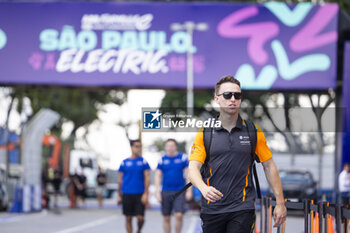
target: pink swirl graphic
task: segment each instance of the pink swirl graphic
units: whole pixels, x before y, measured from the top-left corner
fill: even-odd
[[[246,19],[250,18],[258,14],[258,8],[254,6],[242,9],[231,14],[225,18],[218,24],[217,31],[220,36],[228,38],[248,38],[248,48],[247,46],[248,53],[253,62],[259,65],[263,65],[267,63],[269,57],[267,52],[263,49],[267,41],[277,36],[279,32],[279,28],[277,24],[273,22],[267,22],[237,25]]]
[[[320,34],[338,12],[338,6],[335,4],[328,4],[330,5],[325,5],[321,7],[312,19],[291,39],[289,45],[292,50],[296,52],[303,52],[311,50],[331,43],[337,41],[337,32],[335,31],[327,32],[329,33]]]

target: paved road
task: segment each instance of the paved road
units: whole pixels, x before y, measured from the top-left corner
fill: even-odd
[[[82,232],[86,233],[101,232],[107,233],[112,232],[125,232],[124,227],[124,219],[119,210],[106,209],[72,210],[65,209],[61,211],[61,214],[56,214],[51,211],[27,215],[11,215],[6,217],[4,216],[0,217],[0,232],[13,233],[31,232],[39,233],[43,232],[62,233]],[[162,232],[161,219],[159,211],[147,211],[146,216],[146,221],[143,233],[149,233]],[[197,213],[191,212],[186,215],[184,223],[184,232],[187,233],[199,232],[194,230],[199,222]]]
[[[100,209],[95,201],[89,201],[84,208],[70,210],[66,202],[61,203],[58,210],[43,211],[38,213],[24,214],[12,214],[4,213],[0,214],[0,232],[3,233],[74,233],[80,232],[89,233],[99,232],[108,233],[121,233],[126,232],[124,226],[124,218],[122,215],[120,207],[115,206],[113,201],[107,202],[104,208]],[[155,208],[146,212],[146,220],[143,233],[162,233],[162,219],[160,211]],[[184,220],[183,233],[200,233],[201,223],[199,217],[199,213],[195,211],[190,211],[186,213]],[[303,219],[299,216],[291,216],[287,218],[286,233],[303,233]]]

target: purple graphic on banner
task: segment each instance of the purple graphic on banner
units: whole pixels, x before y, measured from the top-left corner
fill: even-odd
[[[213,88],[219,77],[229,74],[234,75],[240,80],[244,89],[267,90],[271,89],[324,90],[335,87],[336,80],[337,18],[339,7],[335,4],[325,4],[321,6],[313,6],[310,2],[295,6],[282,3],[268,3],[264,5],[217,3],[113,3],[54,2],[50,3],[0,3],[0,84],[27,84],[81,86],[112,86],[158,88],[186,88],[186,56],[191,37],[184,31],[171,31],[172,24],[191,21],[195,23],[206,23],[209,28],[205,31],[194,31],[192,52],[194,59],[194,88]]]
[[[35,52],[29,59],[28,61],[31,66],[32,66],[33,70],[40,70],[42,66],[43,56],[41,53]]]

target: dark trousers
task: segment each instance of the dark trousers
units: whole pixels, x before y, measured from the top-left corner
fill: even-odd
[[[216,214],[201,214],[202,224],[203,233],[249,233],[253,232],[255,225],[255,210],[244,210],[230,213]]]
[[[341,192],[340,194],[341,204],[345,205],[349,204],[349,192]]]

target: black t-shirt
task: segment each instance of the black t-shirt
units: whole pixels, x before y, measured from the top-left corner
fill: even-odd
[[[104,186],[106,183],[106,174],[102,173],[99,173],[97,176],[97,182],[98,186]]]
[[[87,179],[85,175],[79,175],[78,179],[80,184],[82,184],[83,185],[86,181]]]
[[[54,179],[53,177],[52,183],[54,186],[56,190],[58,190],[62,182],[62,180],[60,172],[55,172]]]

